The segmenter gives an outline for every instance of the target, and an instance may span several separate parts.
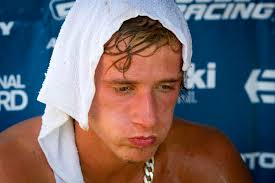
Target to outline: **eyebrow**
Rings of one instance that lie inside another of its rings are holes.
[[[115,79],[111,80],[105,80],[103,81],[109,84],[126,84],[124,85],[131,84],[136,84],[140,83],[140,82],[136,80],[122,79]],[[177,77],[179,78],[169,78],[160,80],[156,83],[172,83],[179,82],[181,79],[181,77]]]

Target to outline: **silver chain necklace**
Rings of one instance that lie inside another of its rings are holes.
[[[153,182],[154,168],[154,157],[152,157],[152,158],[148,160],[145,164],[144,171],[145,172],[144,177],[144,183],[151,183]]]

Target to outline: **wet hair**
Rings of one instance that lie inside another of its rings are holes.
[[[114,67],[120,72],[124,73],[130,68],[132,61],[133,55],[137,55],[145,57],[153,55],[160,47],[167,45],[175,52],[182,52],[182,44],[172,32],[164,27],[162,25],[159,21],[150,19],[149,17],[143,16],[137,16],[137,17],[126,20],[121,26],[117,32],[115,32],[108,42],[105,43],[104,48],[104,54],[115,56],[121,56],[113,62],[109,68]],[[150,47],[155,48],[148,54],[145,55],[141,52]],[[185,89],[183,83],[184,77],[182,81],[182,89]],[[182,74],[185,76],[185,73]]]

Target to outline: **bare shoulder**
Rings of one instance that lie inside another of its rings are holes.
[[[0,133],[0,182],[12,183],[20,181],[21,182],[31,182],[35,181],[44,182],[50,182],[51,176],[51,172],[43,153],[40,148],[37,139],[40,130],[41,124],[41,117],[37,117],[19,123],[15,125]]]
[[[217,182],[221,183],[225,182],[243,183],[251,183],[252,179],[244,163],[241,158],[239,153],[234,146],[226,136],[218,130],[214,128],[182,120],[176,119],[168,136],[165,147],[162,149],[167,149],[167,153],[170,160],[169,161],[168,167],[175,167],[178,176],[188,182],[196,182],[213,183]]]

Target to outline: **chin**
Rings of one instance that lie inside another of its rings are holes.
[[[153,157],[158,148],[155,147],[151,147],[153,148],[140,149],[136,149],[136,148],[121,152],[116,153],[119,158],[126,162],[131,163],[137,163],[144,162],[148,161],[151,157]]]

